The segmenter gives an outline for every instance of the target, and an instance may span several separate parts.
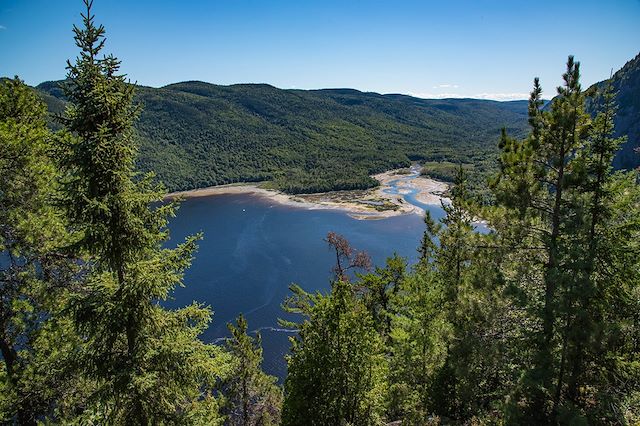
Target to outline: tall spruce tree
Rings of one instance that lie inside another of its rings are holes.
[[[95,26],[91,0],[85,0],[86,10],[81,28],[74,26],[75,40],[81,51],[74,64],[69,61],[67,80],[64,90],[69,103],[62,122],[74,137],[60,149],[59,155],[64,174],[62,181],[64,192],[63,202],[77,240],[73,247],[89,269],[85,288],[76,294],[71,308],[84,343],[79,355],[79,364],[87,377],[96,381],[96,391],[87,404],[85,415],[97,422],[115,424],[220,423],[214,388],[226,358],[217,347],[205,344],[197,338],[211,320],[211,310],[196,303],[181,309],[169,310],[162,306],[176,285],[182,285],[183,270],[189,266],[198,237],[191,237],[174,249],[163,248],[168,237],[167,220],[175,211],[176,205],[163,202],[164,191],[160,185],[153,184],[153,175],[140,175],[135,170],[136,147],[131,127],[140,109],[132,102],[134,89],[119,72],[120,62],[113,56],[100,56],[105,43],[103,26]]]

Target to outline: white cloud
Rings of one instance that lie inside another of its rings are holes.
[[[456,93],[409,93],[410,96],[427,99],[434,99],[455,98],[460,98],[469,97]]]
[[[481,93],[473,96],[473,98],[484,99],[496,100],[500,101],[517,100],[528,99],[530,95],[529,93]]]
[[[467,98],[491,100],[504,101],[526,99],[530,98],[528,93],[485,93],[471,94],[449,93],[408,93],[411,96],[427,99],[461,98]]]
[[[455,84],[439,84],[441,85],[433,86],[434,89],[443,88],[459,88],[459,85]]]

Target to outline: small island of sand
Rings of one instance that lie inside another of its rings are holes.
[[[290,195],[275,190],[267,189],[258,184],[236,184],[216,186],[193,190],[170,193],[167,198],[183,198],[206,197],[227,194],[251,194],[266,198],[279,204],[308,209],[337,209],[346,211],[352,217],[356,219],[378,219],[410,213],[423,214],[424,210],[418,206],[405,201],[405,194],[414,193],[416,202],[428,205],[440,205],[448,188],[448,184],[419,175],[420,169],[414,166],[410,169],[404,169],[392,170],[372,176],[380,182],[380,186],[367,190],[335,191],[323,193]]]

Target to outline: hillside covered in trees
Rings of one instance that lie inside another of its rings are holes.
[[[285,90],[262,84],[220,86],[202,82],[182,82],[159,88],[137,86],[134,101],[144,107],[135,126],[140,146],[138,165],[142,171],[154,171],[171,192],[237,182],[269,181],[271,186],[290,193],[315,192],[344,189],[364,189],[378,184],[369,175],[395,168],[406,167],[413,161],[431,164],[431,175],[437,178],[451,178],[451,173],[441,173],[448,163],[469,165],[474,192],[478,192],[490,174],[495,171],[496,145],[502,126],[514,135],[523,136],[526,128],[526,101],[501,102],[470,99],[423,99],[402,95],[382,95],[349,89],[301,90]],[[628,169],[640,166],[638,116],[640,112],[640,54],[614,74],[611,79],[619,108],[615,121],[616,136],[628,136],[614,160],[614,167]],[[60,114],[64,109],[64,94],[59,81],[42,83],[37,88],[51,111]],[[590,99],[608,80],[586,89],[588,111],[595,113],[598,107]]]
[[[190,189],[237,182],[270,181],[277,188],[290,193],[367,188],[378,184],[370,175],[391,169],[408,166],[411,161],[446,161],[483,164],[488,156],[496,154],[495,146],[502,127],[522,136],[526,125],[526,101],[501,102],[469,99],[426,100],[403,95],[382,95],[347,89],[313,90],[283,90],[267,85],[243,85],[221,86],[200,82],[183,82],[159,88],[137,87],[135,101],[144,107],[135,126],[140,142],[139,168],[144,171],[154,171],[170,191]],[[37,87],[52,111],[60,113],[64,108],[61,82],[46,82]]]
[[[297,318],[282,324],[293,329],[287,376],[282,387],[261,370],[262,352],[260,335],[248,335],[249,326],[242,315],[229,327],[230,337],[220,346],[199,339],[211,320],[213,308],[196,303],[174,310],[164,306],[189,266],[201,235],[190,236],[174,247],[167,247],[167,223],[177,208],[151,174],[142,173],[136,168],[137,146],[133,124],[141,111],[134,101],[134,89],[119,72],[118,59],[103,55],[105,28],[94,23],[89,0],[82,25],[73,29],[80,54],[69,66],[64,95],[68,102],[55,133],[48,126],[47,106],[19,78],[0,82],[0,351],[0,422],[8,424],[205,425],[546,425],[637,425],[640,421],[640,195],[637,170],[615,172],[611,165],[623,140],[615,137],[614,119],[617,108],[612,84],[604,85],[596,96],[597,113],[591,115],[580,82],[580,65],[570,55],[557,98],[544,109],[540,82],[536,78],[527,107],[528,133],[520,137],[505,129],[501,132],[495,173],[487,184],[496,202],[480,206],[469,196],[464,166],[457,167],[445,217],[438,224],[427,214],[416,266],[395,255],[373,270],[369,257],[333,232],[325,240],[335,255],[331,291],[311,295],[295,284],[282,307]],[[486,218],[492,230],[486,234],[474,232],[473,217]]]

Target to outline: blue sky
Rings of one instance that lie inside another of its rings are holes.
[[[382,93],[402,93],[425,97],[471,97],[506,99],[526,97],[534,77],[540,76],[546,97],[551,97],[560,81],[567,55],[572,54],[581,62],[584,86],[608,77],[611,69],[617,70],[640,51],[640,0],[583,1],[461,0],[440,1],[276,0],[153,0],[95,0],[94,9],[97,22],[104,24],[107,31],[107,51],[123,60],[123,69],[134,82],[155,87],[178,81],[199,80],[220,84],[247,83],[268,83],[281,88],[301,88],[305,89],[347,87]],[[30,84],[64,78],[65,61],[76,56],[71,29],[73,23],[80,24],[81,0],[0,0],[0,76],[18,75]]]

